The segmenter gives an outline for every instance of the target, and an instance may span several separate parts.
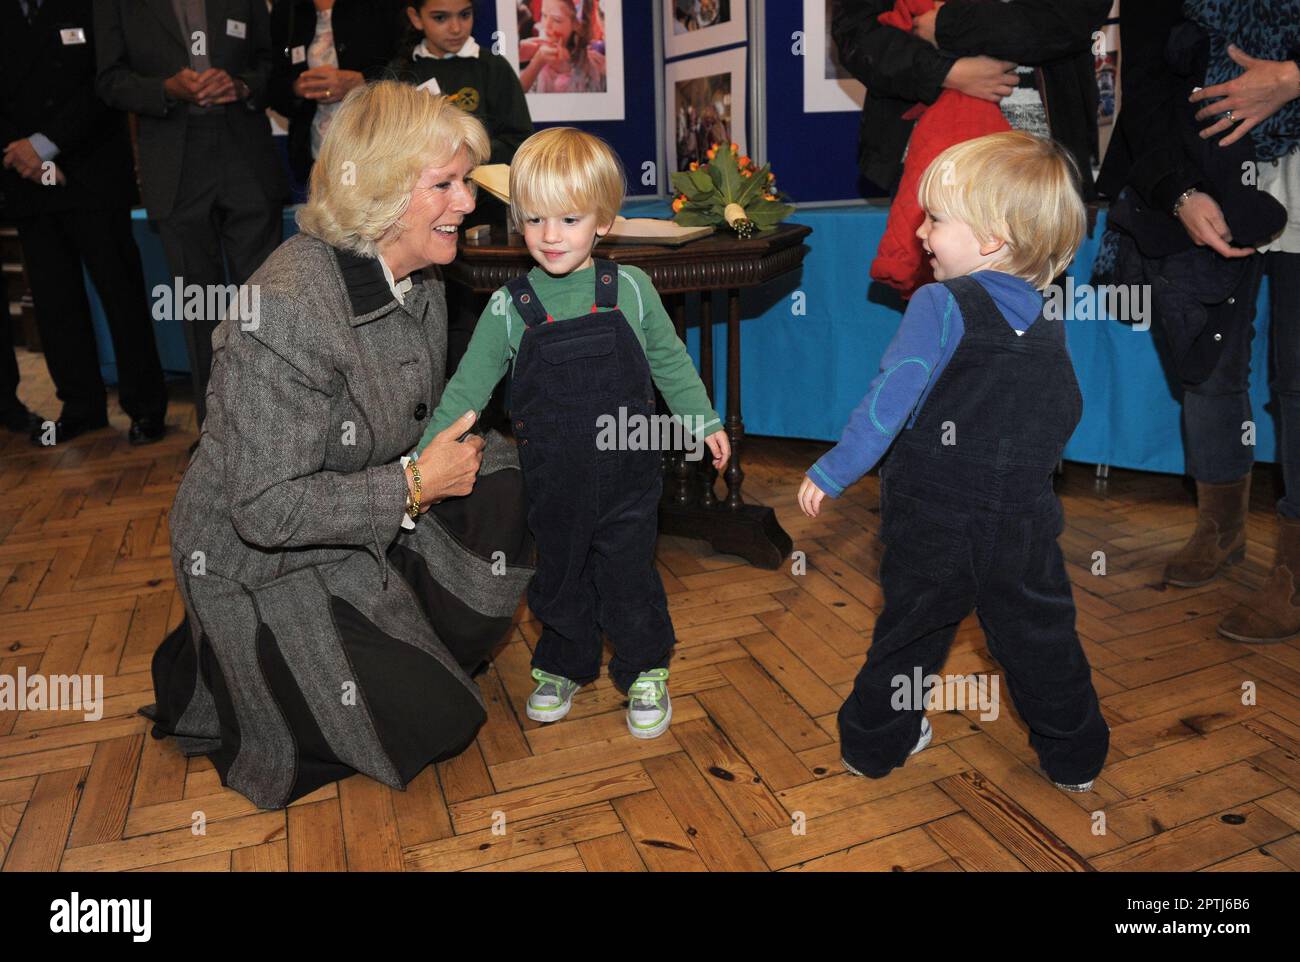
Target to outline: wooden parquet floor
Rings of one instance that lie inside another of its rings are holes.
[[[1217,637],[1215,622],[1269,570],[1276,534],[1270,469],[1257,470],[1247,564],[1201,589],[1165,589],[1158,583],[1162,560],[1193,528],[1191,500],[1179,479],[1117,470],[1100,486],[1090,466],[1069,464],[1060,485],[1069,524],[1061,540],[1075,585],[1079,627],[1112,733],[1112,755],[1091,794],[1059,792],[1039,771],[1022,723],[1005,697],[997,720],[981,721],[978,710],[933,712],[934,744],[882,781],[853,778],[840,765],[834,716],[867,650],[880,605],[877,484],[869,478],[813,521],[800,515],[793,499],[803,470],[827,445],[753,438],[746,446],[747,495],[772,506],[807,558],[806,574],[762,571],[683,539],[661,538],[658,556],[680,642],[672,665],[673,725],[660,739],[639,742],[626,733],[620,697],[606,678],[580,692],[568,719],[547,727],[525,719],[529,653],[538,629],[524,608],[504,647],[479,681],[491,713],[475,744],[454,760],[427,769],[402,793],[360,775],[326,787],[282,811],[262,812],[221,784],[206,758],[185,759],[170,741],[154,741],[136,708],[151,701],[152,650],[183,615],[171,575],[165,516],[194,436],[192,404],[177,401],[166,441],[137,451],[125,443],[125,419],[57,450],[35,450],[22,438],[0,433],[0,673],[103,674],[104,718],[87,723],[80,712],[0,711],[0,860],[4,870],[869,870],[958,871],[1293,870],[1300,867],[1300,644],[1248,647]],[[960,628],[945,673],[997,672],[973,617]],[[40,357],[21,354],[24,400],[48,415],[57,410]],[[1106,552],[1107,575],[1092,574],[1094,551]]]

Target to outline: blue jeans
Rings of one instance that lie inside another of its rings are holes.
[[[1276,417],[1285,491],[1276,508],[1280,516],[1300,519],[1300,254],[1271,252],[1261,256],[1261,268],[1247,273],[1233,297],[1233,302],[1218,309],[1240,311],[1244,316],[1232,329],[1220,359],[1209,379],[1198,385],[1185,385],[1183,423],[1189,473],[1198,481],[1223,484],[1240,478],[1252,471],[1255,447],[1243,443],[1243,422],[1253,420],[1249,391],[1255,306],[1262,273],[1269,276],[1271,325],[1270,384],[1276,399]]]

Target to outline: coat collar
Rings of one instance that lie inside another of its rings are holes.
[[[399,305],[388,283],[378,259],[338,248],[332,248],[345,285],[352,315],[349,322],[354,326],[367,322]],[[413,309],[425,278],[425,271],[415,271],[410,276],[412,283],[411,291],[407,296],[407,307]]]

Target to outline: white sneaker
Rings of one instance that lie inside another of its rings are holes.
[[[531,673],[533,678],[540,683],[530,695],[526,707],[527,717],[535,721],[546,722],[558,721],[568,713],[571,707],[572,697],[581,686],[566,677],[551,674],[534,668]]]
[[[909,757],[925,749],[931,742],[933,732],[927,717],[923,717],[920,735],[916,744],[909,753]],[[841,758],[841,763],[847,772],[860,777],[865,777],[862,773],[849,764],[846,759]]]
[[[634,737],[646,739],[658,737],[669,727],[672,714],[671,704],[666,685],[669,672],[663,668],[641,673],[628,690],[629,703],[627,714],[627,724],[630,732]]]
[[[1053,782],[1057,787],[1065,791],[1073,793],[1084,793],[1092,791],[1095,779],[1081,784],[1068,784],[1057,782]]]

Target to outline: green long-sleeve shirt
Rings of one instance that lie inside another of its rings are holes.
[[[648,276],[636,266],[619,265],[618,304],[646,354],[653,379],[673,414],[680,415],[700,438],[707,437],[723,429],[691,359]],[[478,322],[466,352],[444,392],[419,445],[421,450],[439,433],[470,409],[480,414],[507,368],[512,368],[526,326],[513,304],[508,289],[503,287],[494,293]],[[556,278],[537,266],[527,275],[539,299],[558,323],[590,313],[595,294],[595,266]]]

